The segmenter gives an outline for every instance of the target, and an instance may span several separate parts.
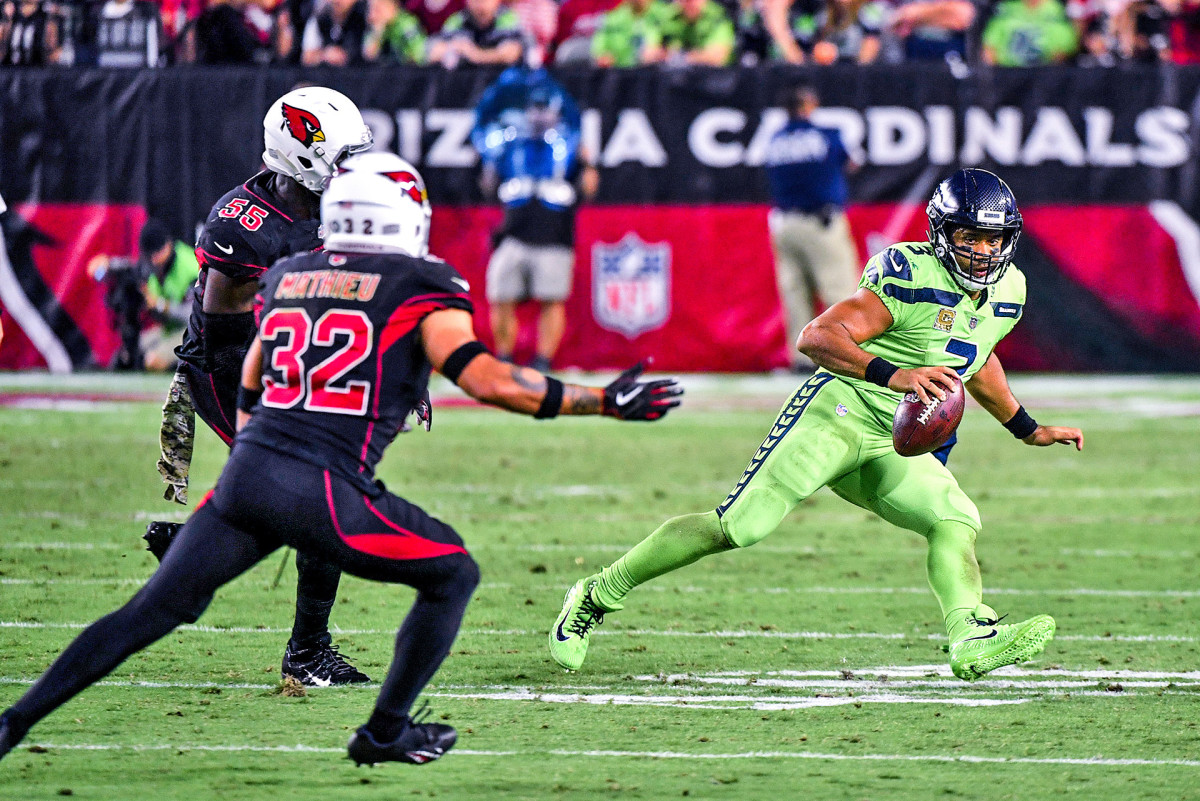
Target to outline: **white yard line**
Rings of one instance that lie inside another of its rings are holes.
[[[593,632],[593,636],[606,637],[624,637],[639,636],[732,639],[883,639],[887,640],[922,639],[937,641],[944,639],[942,634],[920,634],[869,632],[837,632],[803,631],[796,632],[749,630],[680,631],[647,629],[606,629]],[[1200,641],[1200,637],[1177,635],[1106,635],[1057,635],[1056,641],[1147,643],[1184,643]],[[181,631],[223,634],[276,634],[290,633],[291,628],[273,627],[219,626],[199,624],[186,624],[177,628]],[[56,629],[79,630],[87,627],[91,623],[71,622],[0,621],[0,629]],[[461,630],[462,636],[544,636],[544,630],[478,628]],[[331,629],[335,635],[393,635],[396,629],[372,629],[340,628],[335,626]]]
[[[948,696],[926,697],[888,693],[853,695],[799,697],[724,695],[651,695],[558,693],[527,690],[523,691],[464,693],[429,691],[424,694],[433,697],[474,700],[529,701],[543,703],[600,705],[607,706],[647,706],[683,709],[748,709],[760,711],[777,711],[874,703],[889,704],[912,704],[916,703],[976,707],[1024,704],[1037,699],[1031,698],[979,698]]]
[[[924,665],[892,665],[865,667],[845,670],[713,671],[700,674],[660,674],[633,676],[638,680],[666,680],[694,678],[700,676],[733,677],[771,676],[804,677],[844,677],[847,672],[861,678],[885,676],[902,680],[908,676],[925,677],[935,674],[949,679],[953,674],[945,664],[928,664]],[[1200,671],[1169,672],[1155,671],[1099,670],[1033,669],[1011,666],[1000,669],[991,675],[995,677],[1070,677],[1096,680],[1173,679],[1200,681]],[[971,683],[976,686],[986,683],[987,678]]]
[[[637,680],[683,687],[687,684],[805,689],[879,690],[916,689],[946,689],[948,682],[944,680],[923,680],[900,677],[879,681],[860,679],[788,679],[751,676],[742,678],[732,677],[700,676],[682,677],[670,676],[665,677],[639,676]],[[980,679],[970,683],[969,688],[975,690],[1095,689],[1097,681],[1060,680]],[[1150,681],[1140,680],[1124,680],[1119,682],[1123,688],[1147,688],[1164,689],[1171,685],[1178,688],[1200,688],[1200,682],[1169,680]]]
[[[822,586],[800,587],[714,587],[652,585],[641,589],[645,591],[675,593],[768,594],[865,595],[927,595],[931,591],[926,587],[836,587]],[[1023,588],[988,588],[987,593],[993,595],[1036,596],[1080,596],[1126,598],[1200,598],[1200,590],[1154,590],[1083,588],[1049,588],[1045,589]],[[140,584],[147,580],[134,578],[66,579],[16,578],[0,577],[0,585],[66,586],[111,584],[116,585]],[[563,585],[556,583],[533,582],[522,584],[510,582],[484,582],[479,587],[484,590],[506,589],[520,589],[524,591],[561,590]]]
[[[114,543],[72,542],[59,541],[37,542],[21,542],[6,542],[0,543],[0,549],[33,550],[114,550],[129,549],[134,546]]]
[[[694,709],[727,708],[792,709],[865,703],[929,703],[968,706],[987,706],[1030,702],[1050,696],[1076,695],[1186,695],[1194,698],[1196,683],[1110,681],[1121,689],[1097,687],[1105,682],[1082,680],[1057,682],[985,680],[965,683],[948,675],[939,681],[898,678],[881,681],[764,679],[760,677],[664,676],[634,676],[633,681],[660,687],[656,694],[619,692],[630,685],[513,686],[509,685],[432,684],[424,693],[430,697],[481,700],[602,705],[657,706]],[[227,682],[194,682],[105,679],[94,686],[138,690],[276,690],[279,683]],[[705,684],[768,690],[760,695],[707,693]],[[35,678],[0,677],[0,685],[32,686]],[[321,688],[313,691],[355,691],[378,688],[378,682],[350,687]],[[799,694],[780,694],[779,689],[810,690]]]
[[[1186,559],[1194,559],[1198,552],[1190,551],[1156,550],[1152,551],[1100,549],[1089,549],[1061,548],[1060,554],[1066,556],[1079,556],[1101,558],[1120,558],[1124,559],[1139,558]]]
[[[924,762],[978,764],[1070,765],[1085,767],[1121,767],[1126,766],[1199,768],[1199,760],[1170,759],[1083,757],[1017,757],[932,754],[835,754],[812,752],[753,751],[728,753],[712,752],[585,750],[479,750],[460,748],[449,753],[447,758],[535,756],[673,760],[796,760]],[[304,745],[268,746],[234,744],[220,745],[176,744],[68,744],[44,742],[21,747],[63,751],[173,751],[240,752],[306,755],[317,753],[345,754],[345,747],[317,747]]]

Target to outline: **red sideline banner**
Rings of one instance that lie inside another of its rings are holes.
[[[591,206],[579,211],[574,290],[568,302],[568,330],[554,366],[613,370],[650,357],[657,371],[765,371],[787,364],[788,350],[766,221],[766,205],[713,206]],[[1200,231],[1176,206],[1160,203],[1149,206],[1037,206],[1024,209],[1026,228],[1016,261],[1030,279],[1025,318],[998,351],[1006,367],[1013,370],[1078,371],[1107,370],[1187,370],[1200,348],[1200,263]],[[145,211],[136,206],[63,204],[21,206],[15,212],[41,235],[31,246],[28,238],[8,236],[8,262],[28,300],[21,309],[5,301],[0,369],[61,367],[63,348],[47,347],[47,338],[68,343],[68,369],[109,362],[118,345],[102,286],[86,276],[86,262],[97,253],[132,256]],[[502,218],[499,208],[490,207],[439,207],[434,214],[431,250],[457,267],[472,284],[478,334],[491,343],[484,286],[490,235]],[[925,239],[924,206],[880,204],[852,207],[849,216],[862,258],[893,241]],[[536,307],[525,308],[517,359],[532,356]]]
[[[141,206],[116,204],[47,203],[18,205],[9,212],[17,218],[15,224],[5,224],[6,252],[3,267],[7,278],[1,298],[4,338],[0,346],[0,369],[49,368],[60,372],[92,366],[107,366],[119,346],[119,338],[105,302],[105,285],[88,276],[86,268],[91,258],[98,254],[135,257],[139,232],[148,215]]]
[[[655,371],[763,371],[788,364],[784,324],[774,278],[773,258],[767,232],[766,207],[748,205],[716,207],[654,206],[610,206],[581,208],[578,219],[574,287],[567,305],[568,328],[554,366],[604,370],[621,367],[652,357]],[[484,287],[490,233],[500,222],[500,210],[488,207],[437,208],[434,215],[431,250],[458,268],[472,285],[478,334],[491,344]],[[530,307],[524,317],[516,359],[532,357],[536,309]]]

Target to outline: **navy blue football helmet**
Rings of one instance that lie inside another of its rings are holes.
[[[1005,182],[993,173],[978,168],[967,168],[958,171],[940,183],[927,206],[929,225],[928,237],[939,260],[963,289],[973,292],[982,290],[1000,281],[1012,260],[1023,223],[1014,195]],[[952,232],[959,228],[973,228],[1003,234],[1002,245],[997,253],[989,255],[979,254],[966,247],[954,247]]]

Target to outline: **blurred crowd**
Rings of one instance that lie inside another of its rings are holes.
[[[4,65],[162,66],[175,63],[347,65],[374,63],[428,64],[451,68],[461,64],[538,64],[630,67],[652,64],[752,65],[769,62],[804,64],[943,61],[954,67],[977,63],[1016,67],[1063,63],[1093,66],[1151,62],[1200,63],[1200,0],[93,0],[91,0],[5,0],[0,6],[0,56]]]

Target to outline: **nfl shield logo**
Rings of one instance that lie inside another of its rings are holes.
[[[593,310],[596,321],[603,328],[621,333],[631,340],[642,333],[660,328],[668,319],[670,311],[670,247],[668,243],[646,244],[635,234],[629,233],[617,244],[596,243],[593,247]]]

